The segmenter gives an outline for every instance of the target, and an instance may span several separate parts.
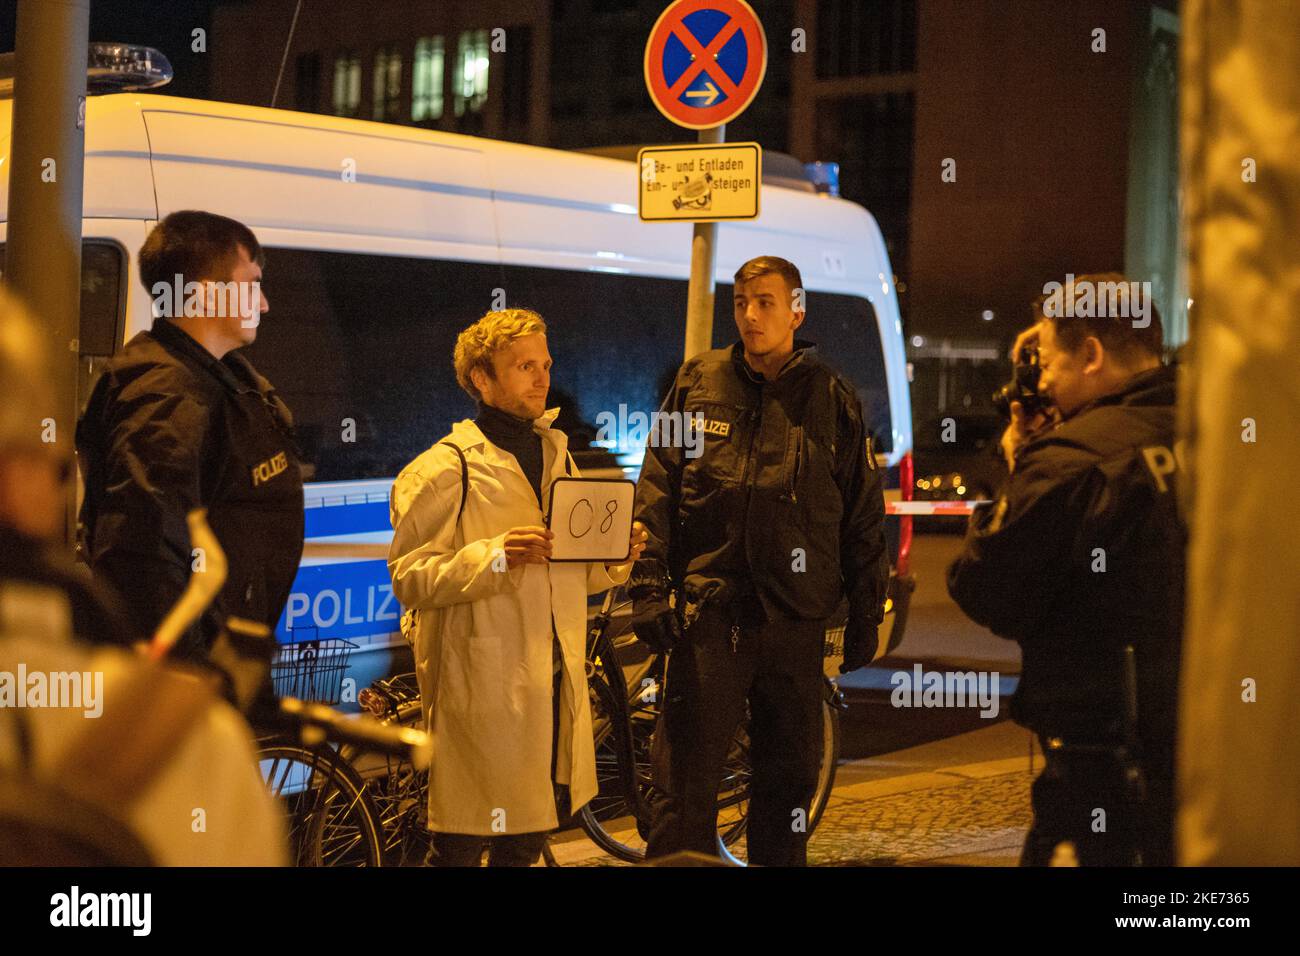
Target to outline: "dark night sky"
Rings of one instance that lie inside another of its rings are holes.
[[[160,49],[172,63],[176,78],[157,92],[183,96],[206,97],[208,64],[206,55],[191,52],[192,32],[197,27],[210,32],[212,10],[219,5],[218,0],[91,0],[90,39],[140,43]],[[0,53],[14,50],[17,0],[0,0]]]

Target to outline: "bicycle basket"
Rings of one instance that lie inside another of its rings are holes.
[[[333,705],[340,703],[343,677],[352,652],[358,645],[342,639],[332,638],[296,642],[278,645],[271,669],[272,683],[277,696],[298,698],[303,700]]]

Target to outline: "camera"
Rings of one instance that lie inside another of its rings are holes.
[[[1038,348],[1026,345],[1021,347],[1014,363],[1012,380],[995,391],[992,397],[992,403],[1001,416],[1011,419],[1011,403],[1017,402],[1021,403],[1025,417],[1030,418],[1045,410],[1048,403],[1039,390],[1041,371]]]

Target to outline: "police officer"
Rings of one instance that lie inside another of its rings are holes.
[[[1176,509],[1174,431],[1175,372],[1162,364],[1162,325],[1153,304],[1118,274],[1085,275],[1035,305],[1040,320],[1017,339],[1017,346],[1037,347],[1041,370],[1038,390],[1048,407],[1032,416],[1016,401],[1001,446],[1011,475],[994,506],[975,512],[962,552],[947,572],[949,593],[972,619],[1022,646],[1022,676],[1011,707],[1013,718],[1039,735],[1047,762],[1032,790],[1034,820],[1022,853],[1022,865],[1046,865],[1061,844],[1071,843],[1080,864],[1173,864],[1173,769],[1175,705],[1182,613],[1185,531]]]
[[[219,600],[174,648],[174,657],[201,661],[227,616],[233,615],[274,626],[287,599],[303,546],[302,480],[287,408],[239,350],[254,341],[261,316],[270,308],[260,286],[264,256],[255,235],[240,222],[207,212],[182,210],[166,217],[153,229],[139,252],[140,279],[154,302],[153,330],[139,333],[105,366],[78,426],[77,442],[86,487],[81,519],[85,553],[93,569],[124,597],[138,633],[152,634],[205,557],[192,552],[185,518],[188,511],[202,505],[228,559],[228,577]]]
[[[716,797],[725,756],[749,702],[753,773],[748,829],[749,860],[760,865],[803,865],[806,857],[806,817],[819,772],[823,644],[826,623],[847,593],[849,606],[844,670],[867,664],[874,653],[889,575],[881,482],[854,389],[819,361],[811,344],[793,337],[805,317],[800,271],[785,259],[767,255],[745,263],[734,276],[734,315],[741,342],[692,357],[681,367],[661,411],[645,457],[636,495],[636,514],[648,531],[648,543],[630,578],[636,636],[659,650],[674,649],[668,663],[662,719],[654,739],[655,804],[647,851],[651,858],[682,850],[716,854]],[[682,442],[667,440],[686,421]]]

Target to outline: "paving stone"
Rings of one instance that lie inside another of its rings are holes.
[[[923,786],[901,792],[870,796],[844,796],[834,793],[809,843],[808,863],[817,866],[898,865],[1014,865],[1031,821],[1030,787],[1034,774],[1025,770],[989,775],[924,774]],[[619,865],[585,839],[556,843],[555,852],[564,865]],[[845,789],[861,793],[860,786]]]

